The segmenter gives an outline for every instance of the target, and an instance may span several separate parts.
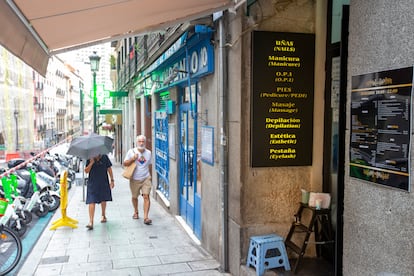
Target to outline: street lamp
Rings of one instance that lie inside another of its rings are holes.
[[[19,113],[16,109],[14,112],[14,116],[16,125],[16,151],[20,150],[19,149],[19,141],[18,132],[19,134],[18,129],[18,117]]]
[[[83,85],[80,85],[80,113],[81,129],[81,135],[84,135],[84,113],[83,96]]]
[[[100,56],[97,55],[96,51],[93,51],[93,54],[89,56],[90,63],[92,74],[93,72],[93,132],[97,133],[96,120],[97,122],[96,112],[97,104],[97,100],[96,89],[97,91],[96,82],[96,73],[99,69]]]
[[[52,146],[55,145],[54,129],[54,123],[53,121],[50,123],[51,127],[51,134]]]

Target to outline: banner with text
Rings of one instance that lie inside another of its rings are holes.
[[[251,167],[296,166],[307,166],[312,164],[313,132],[314,86],[314,67],[315,39],[314,34],[270,32],[262,31],[253,31],[252,36],[252,86],[251,109]]]

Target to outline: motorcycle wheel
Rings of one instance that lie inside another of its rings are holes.
[[[49,208],[49,212],[52,212],[58,209],[60,205],[60,197],[56,195],[50,195],[46,196],[46,195],[40,198],[42,202],[44,202]]]
[[[43,203],[42,202],[43,207],[43,211],[42,212],[40,208],[38,205],[34,211],[35,214],[39,217],[43,217],[47,215],[49,211],[49,209],[48,205],[47,205]]]
[[[27,230],[27,226],[22,219],[21,221],[20,219],[20,229],[17,228],[17,224],[16,220],[12,220],[9,226],[14,232],[18,234],[19,237],[21,237],[25,234]]]
[[[29,224],[32,220],[32,213],[27,210],[24,210],[20,212],[19,211],[18,215],[21,220],[26,224]],[[23,212],[24,212],[24,214],[20,213]]]
[[[54,182],[53,189],[55,191],[60,191],[60,182],[56,182],[55,184]]]

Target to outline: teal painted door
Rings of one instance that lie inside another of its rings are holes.
[[[201,194],[199,190],[201,184],[201,180],[197,173],[197,163],[198,159],[197,148],[197,141],[198,137],[197,132],[198,126],[192,108],[196,110],[196,103],[188,102],[180,103],[180,125],[179,164],[180,201],[180,214],[199,239],[201,238]]]

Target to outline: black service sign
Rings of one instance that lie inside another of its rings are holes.
[[[313,132],[314,70],[315,38],[313,34],[254,31],[252,35],[252,86],[251,109],[251,167],[298,166],[312,165]]]
[[[350,165],[350,176],[375,183],[409,191],[411,120],[412,85],[413,73],[413,67],[404,68],[361,75],[352,76],[351,118]]]

